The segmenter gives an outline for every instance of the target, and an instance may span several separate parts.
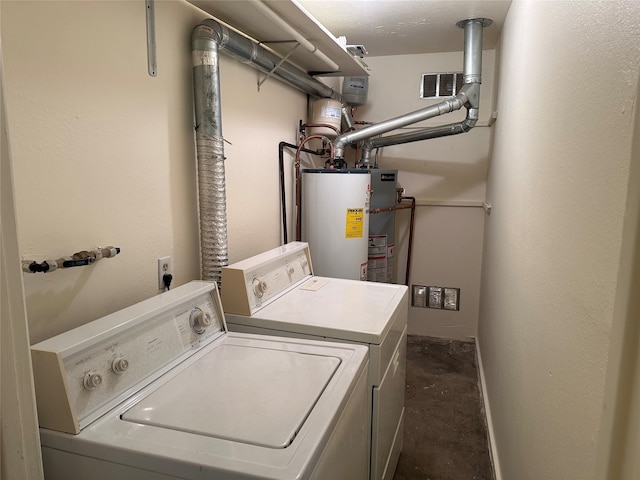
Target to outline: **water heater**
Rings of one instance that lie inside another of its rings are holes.
[[[370,196],[371,188],[371,175],[368,170],[356,169],[303,169],[302,174],[302,195],[301,204],[302,240],[308,242],[315,274],[321,276],[359,280],[367,280]]]

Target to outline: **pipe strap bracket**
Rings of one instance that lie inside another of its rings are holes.
[[[292,49],[286,54],[284,58],[282,58],[280,62],[276,64],[270,72],[268,72],[264,79],[258,81],[257,88],[258,92],[260,91],[260,87],[267,81],[280,66],[287,61],[287,60],[291,55],[301,44],[296,42]]]

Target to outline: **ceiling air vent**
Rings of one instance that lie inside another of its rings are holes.
[[[431,98],[450,97],[456,95],[462,86],[463,84],[463,72],[447,72],[445,73],[423,74],[421,85],[420,98]]]

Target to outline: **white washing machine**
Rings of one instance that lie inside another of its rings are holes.
[[[47,480],[292,479],[367,479],[370,422],[366,412],[368,372],[367,349],[363,346],[298,339],[228,333],[215,283],[193,282],[32,346],[32,353],[45,475]]]
[[[363,344],[369,348],[369,373],[370,409],[372,426],[370,479],[375,480],[392,479],[402,447],[406,366],[406,347],[408,304],[408,290],[407,286],[320,277],[314,276],[308,244],[304,242],[293,242],[223,268],[222,275],[222,300],[228,327],[232,331],[286,336]]]

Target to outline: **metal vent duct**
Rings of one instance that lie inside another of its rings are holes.
[[[225,172],[224,167],[224,153],[221,120],[219,71],[218,52],[223,53],[232,57],[280,80],[309,95],[320,98],[331,98],[342,102],[342,95],[279,57],[252,40],[211,19],[207,19],[194,28],[192,35],[192,50],[199,201],[201,252],[201,279],[221,281],[221,268],[228,264]],[[493,22],[487,19],[472,19],[459,22],[458,26],[464,29],[464,84],[459,94],[452,98],[421,110],[338,136],[334,142],[337,158],[342,158],[345,146],[352,142],[365,140],[365,153],[369,154],[372,148],[460,133],[470,130],[477,122],[482,59],[482,29]],[[467,107],[467,117],[463,122],[425,129],[415,133],[397,135],[369,140],[373,137],[392,130],[459,109]],[[343,102],[347,125],[353,126],[347,107]]]
[[[460,92],[453,97],[426,108],[384,121],[356,131],[349,132],[338,137],[334,141],[336,152],[336,159],[342,158],[344,149],[349,143],[365,140],[360,163],[365,166],[369,165],[371,149],[379,147],[405,143],[467,132],[474,127],[478,119],[479,97],[482,67],[482,36],[484,27],[491,25],[493,20],[482,18],[459,21],[456,26],[464,29],[464,76],[463,85]],[[419,131],[377,138],[372,138],[384,133],[431,118],[458,110],[463,107],[467,107],[467,117],[461,122],[423,129]]]
[[[211,19],[206,19],[192,31],[192,51],[198,184],[201,261],[201,278],[205,280],[216,280],[220,286],[222,268],[228,264],[225,173],[224,162],[224,151],[221,121],[219,68],[218,53],[224,53],[280,80],[307,94],[321,98],[331,98],[342,102],[342,95],[320,82],[296,67],[285,62],[279,57],[252,40]]]

